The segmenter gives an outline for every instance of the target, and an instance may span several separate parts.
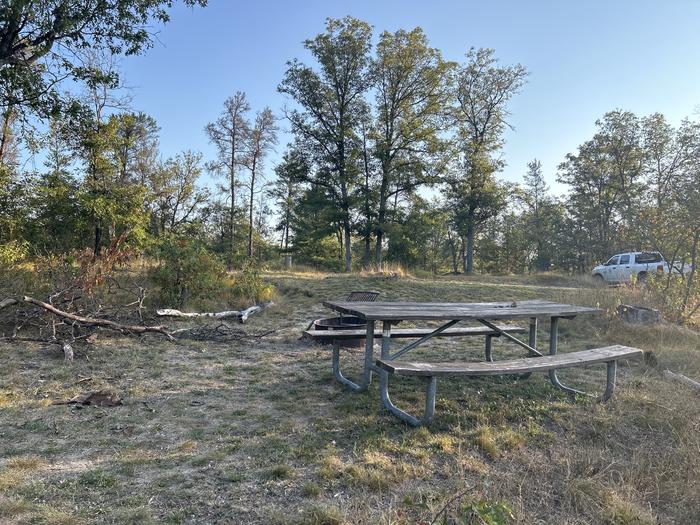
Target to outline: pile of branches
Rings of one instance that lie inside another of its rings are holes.
[[[275,330],[262,331],[258,332],[249,332],[224,322],[220,322],[215,324],[207,324],[185,329],[176,330],[171,334],[180,339],[187,339],[201,341],[207,341],[228,342],[236,340],[249,339],[260,339],[275,332]]]
[[[114,281],[112,285],[135,296],[131,303],[105,306],[98,298],[90,294],[83,295],[79,289],[70,289],[52,294],[44,301],[25,295],[18,297],[10,297],[0,300],[0,313],[13,312],[0,319],[0,324],[10,330],[0,332],[0,340],[13,341],[29,341],[60,345],[67,361],[73,359],[73,344],[80,341],[92,343],[98,330],[103,329],[130,335],[156,334],[174,343],[179,339],[206,340],[225,342],[246,339],[259,339],[274,332],[268,331],[250,333],[222,321],[217,323],[173,330],[165,325],[153,323],[153,318],[146,318],[144,303],[146,289],[138,286],[134,289],[126,289]],[[219,319],[223,317],[235,317],[241,324],[252,313],[262,309],[266,305],[249,308],[240,312],[228,312],[205,314],[176,312],[183,317],[205,317]],[[164,315],[173,315],[171,310]]]
[[[226,324],[223,318],[235,318],[240,324],[270,304],[255,305],[241,311],[230,311],[211,313],[188,313],[169,309],[157,311],[157,316],[216,319],[220,324],[175,330],[158,322],[155,316],[149,316],[144,305],[147,295],[146,284],[138,275],[130,275],[125,265],[133,256],[132,250],[124,247],[125,234],[121,234],[98,258],[89,249],[77,255],[78,268],[66,259],[45,257],[36,288],[41,290],[42,300],[15,290],[0,296],[0,340],[29,341],[61,345],[67,359],[73,360],[72,345],[80,341],[91,342],[96,338],[98,330],[107,330],[130,335],[156,334],[172,342],[182,338],[223,341],[264,337],[271,332],[249,333]],[[8,286],[15,284],[9,276],[5,281]]]
[[[35,331],[39,335],[31,340],[47,342],[54,342],[62,340],[73,342],[83,339],[88,339],[97,328],[104,328],[123,333],[134,334],[157,333],[172,341],[176,341],[164,325],[145,325],[124,323],[107,318],[100,309],[90,314],[85,314],[75,296],[64,297],[60,294],[53,294],[47,302],[28,296],[6,298],[0,302],[0,310],[12,306],[16,306],[11,336],[3,334],[3,339],[18,340],[30,340],[22,336],[20,332]],[[60,303],[60,308],[53,303]]]

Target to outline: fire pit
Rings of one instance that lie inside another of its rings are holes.
[[[341,317],[322,318],[314,321],[313,326],[314,330],[356,330],[366,328],[366,321],[360,317],[352,316],[345,316]],[[365,341],[365,336],[361,335],[353,339],[347,339],[339,341],[340,346],[344,348],[360,348],[364,347]]]

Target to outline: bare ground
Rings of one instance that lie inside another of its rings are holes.
[[[351,394],[332,380],[329,349],[297,340],[309,320],[327,314],[319,302],[359,289],[380,289],[384,299],[443,300],[513,300],[550,298],[613,309],[619,299],[618,290],[581,288],[567,280],[450,278],[426,279],[277,273],[267,276],[279,290],[276,306],[249,320],[247,330],[277,329],[264,339],[226,344],[189,341],[174,345],[153,336],[132,338],[103,335],[95,344],[77,349],[76,362],[67,366],[56,349],[37,345],[0,343],[0,523],[368,523],[429,523],[441,510],[446,523],[700,524],[700,393],[661,378],[665,368],[700,378],[700,334],[669,325],[641,328],[626,327],[611,316],[563,322],[561,349],[577,350],[608,343],[631,344],[654,352],[658,366],[622,362],[616,396],[605,406],[559,393],[539,374],[525,381],[509,378],[439,382],[436,421],[430,428],[412,429],[383,411],[375,385],[365,394]],[[50,402],[101,389],[113,391],[124,397],[123,407],[54,405]],[[445,356],[481,358],[482,339],[438,341]],[[567,381],[595,391],[604,385],[604,366],[563,373]],[[402,406],[418,408],[423,398],[418,382],[395,380],[394,397]],[[347,351],[342,355],[350,373],[359,371],[361,352]],[[497,341],[494,355],[517,356],[513,346]],[[539,344],[546,344],[546,334],[541,329]]]

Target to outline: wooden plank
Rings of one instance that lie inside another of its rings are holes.
[[[325,301],[324,306],[344,314],[353,315],[370,320],[384,320],[388,321],[403,320],[473,320],[481,318],[488,319],[511,319],[527,317],[571,317],[581,314],[590,314],[600,312],[600,309],[559,303],[541,300],[529,300],[527,301],[472,303],[373,302]]]
[[[353,339],[366,337],[366,330],[360,329],[353,329],[351,330],[307,330],[303,334],[315,339]],[[481,326],[473,327],[448,328],[434,337],[446,337],[498,335],[497,331]],[[433,332],[435,328],[416,328],[398,329],[394,328],[391,332],[391,338],[419,338]],[[518,326],[503,325],[498,327],[508,333],[526,333],[525,329]],[[375,330],[374,335],[375,338],[381,338],[383,334],[381,330]]]
[[[378,360],[376,364],[380,367],[392,373],[400,375],[423,376],[477,376],[518,374],[581,366],[626,358],[632,358],[641,357],[644,352],[640,349],[619,345],[605,347],[569,353],[491,362],[451,362],[439,363],[417,362],[391,361]]]

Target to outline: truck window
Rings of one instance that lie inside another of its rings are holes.
[[[619,256],[612,256],[605,264],[605,266],[613,266],[618,264]]]
[[[662,261],[661,255],[657,252],[644,252],[636,254],[635,259],[636,263],[644,264],[657,263]]]
[[[621,255],[619,263],[621,265],[630,263],[630,255],[628,254],[624,254],[626,255]]]

